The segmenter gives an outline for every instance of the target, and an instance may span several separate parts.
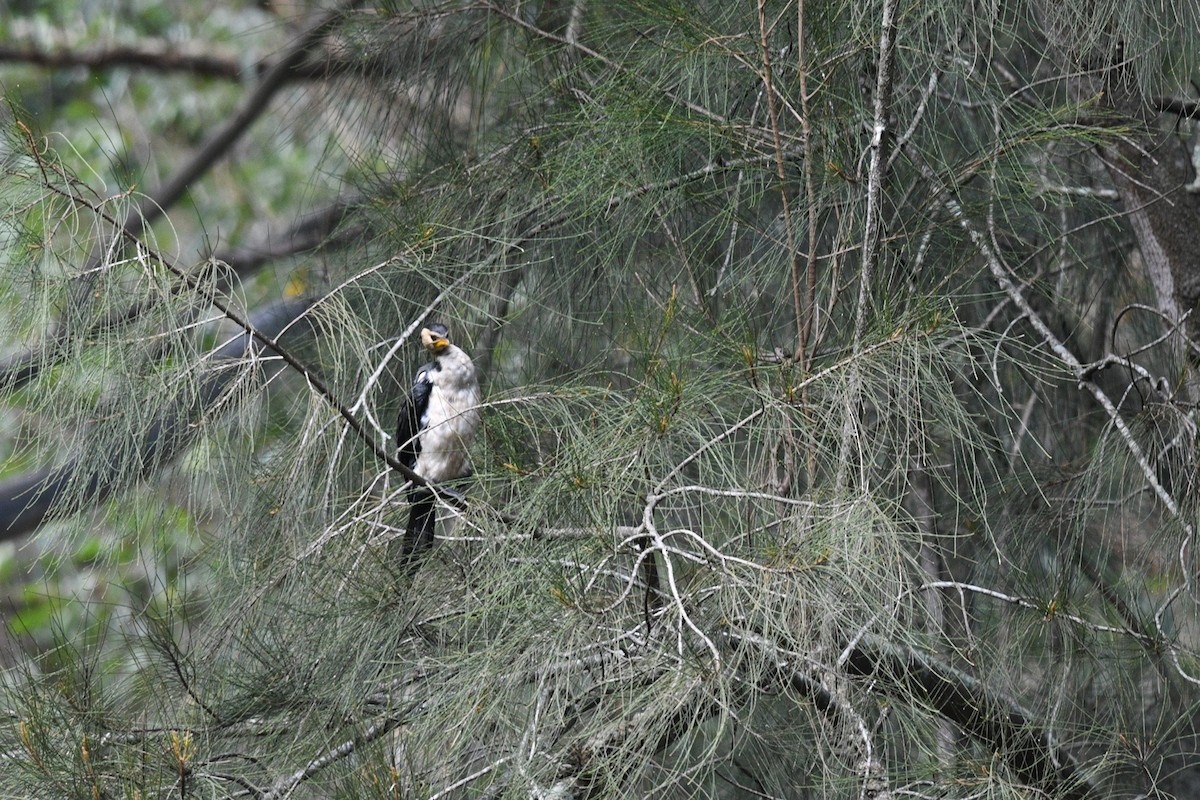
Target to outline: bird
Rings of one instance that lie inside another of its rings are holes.
[[[481,425],[479,380],[474,363],[464,351],[450,341],[447,327],[440,323],[432,323],[421,331],[421,344],[433,359],[417,370],[408,400],[400,410],[397,423],[398,460],[431,485],[470,476],[473,472],[468,451]],[[436,522],[436,496],[427,486],[413,486],[409,493],[410,510],[402,554],[410,557],[432,544]]]

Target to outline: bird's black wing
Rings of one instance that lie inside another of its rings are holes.
[[[408,402],[401,410],[398,422],[397,441],[400,448],[399,456],[402,463],[411,468],[415,467],[421,448],[419,433],[426,427],[429,401],[433,386],[429,378],[430,372],[437,369],[437,363],[423,365],[417,372]],[[433,542],[436,519],[435,511],[436,499],[432,491],[423,487],[414,487],[409,491],[410,513],[403,546],[403,557],[409,561]]]
[[[433,364],[427,364],[419,369],[413,384],[409,398],[398,414],[396,441],[399,448],[399,460],[410,469],[415,466],[421,447],[418,435],[424,426],[432,385],[428,377]]]

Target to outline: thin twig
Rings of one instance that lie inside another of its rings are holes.
[[[367,429],[315,371],[279,343],[277,338],[264,334],[245,315],[233,308],[228,299],[215,288],[205,284],[197,277],[166,259],[140,241],[135,233],[122,231],[132,244],[143,249],[190,290],[202,298],[247,334],[275,352],[289,366],[304,377],[308,384],[350,427],[376,456],[417,486],[430,486],[425,480],[375,442]],[[117,222],[104,208],[72,191],[48,184],[46,188],[88,209],[98,217],[115,226]],[[66,180],[66,176],[56,164],[50,166]]]
[[[887,175],[887,151],[893,78],[898,0],[884,0],[882,11],[869,169],[868,174],[867,199],[858,294],[853,335],[852,347],[856,352],[861,346],[865,331],[867,309],[870,303],[871,287],[881,244],[883,190]],[[858,406],[862,377],[856,372],[851,374],[847,394],[839,462],[834,487],[838,491],[843,490],[851,461],[850,454],[859,418]],[[860,478],[865,485],[865,473]]]
[[[796,333],[795,359],[804,363],[805,316],[802,298],[798,255],[795,242],[787,183],[783,144],[773,82],[769,35],[766,21],[765,0],[758,0],[756,6],[759,29],[761,58],[761,78],[764,84],[776,171],[791,279]],[[809,171],[811,141],[805,136],[805,169]],[[810,194],[809,199],[810,218],[815,207]],[[810,252],[814,244],[811,240],[809,246]]]

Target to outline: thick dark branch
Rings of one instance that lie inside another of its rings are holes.
[[[122,477],[117,467],[105,461],[94,468],[82,458],[75,458],[60,466],[14,477],[0,482],[0,541],[10,540],[32,531],[69,499],[77,504],[93,504],[101,502],[116,488]],[[145,475],[156,464],[171,457],[191,441],[197,430],[193,423],[218,401],[242,372],[232,365],[251,355],[253,336],[243,333],[226,342],[211,354],[217,367],[201,384],[199,403],[187,408],[173,408],[163,413],[146,431],[135,445],[135,453]],[[279,337],[308,308],[309,300],[294,298],[275,303],[255,312],[250,318],[254,327],[269,338]]]
[[[137,68],[160,72],[179,72],[206,78],[216,78],[235,81],[258,79],[270,73],[278,64],[272,60],[263,60],[249,64],[234,50],[214,50],[209,43],[179,43],[162,40],[147,40],[134,43],[76,47],[68,46],[45,49],[31,43],[0,43],[0,63],[22,64],[55,70],[78,69],[101,71],[118,68]],[[331,64],[327,60],[310,59],[293,67],[284,78],[288,80],[312,80],[327,77],[331,71]]]
[[[164,72],[184,72],[201,76],[235,80],[244,79],[245,63],[233,52],[216,52],[208,45],[190,45],[158,40],[151,40],[131,44],[91,47],[41,49],[34,44],[0,43],[0,63],[17,63],[55,69],[86,68],[92,70],[102,70],[120,67],[141,67]],[[262,74],[269,70],[269,64],[261,62],[250,67],[255,75]]]
[[[1009,767],[1024,780],[1061,800],[1083,800],[1097,795],[1071,754],[1056,743],[1052,732],[1036,724],[1031,712],[967,674],[903,648],[868,638],[850,649],[845,668],[852,674],[878,680],[887,691],[916,699],[996,751]]]
[[[347,198],[335,202],[326,207],[302,216],[282,234],[276,235],[267,232],[255,241],[212,253],[212,258],[231,267],[236,275],[245,278],[267,264],[330,244],[349,240],[361,230],[344,231],[334,234],[349,212],[358,202],[358,198]]]
[[[1159,112],[1173,114],[1181,118],[1194,119],[1200,118],[1200,101],[1182,99],[1170,97],[1157,98],[1154,102],[1155,107]]]

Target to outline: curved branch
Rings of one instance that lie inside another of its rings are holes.
[[[1045,790],[1050,796],[1064,800],[1083,800],[1097,795],[1071,754],[1056,743],[1052,733],[1035,722],[1033,714],[1005,696],[990,689],[973,677],[909,650],[868,637],[850,650],[845,665],[850,674],[877,679],[891,692],[900,691],[928,705],[941,716],[953,722],[976,739],[995,749],[1014,772],[1024,780]]]
[[[211,259],[229,265],[239,277],[244,278],[269,263],[325,246],[331,243],[330,239],[351,210],[360,202],[360,197],[341,198],[325,207],[302,216],[280,235],[273,235],[268,231],[255,241],[226,249],[214,251]],[[340,231],[334,239],[338,242],[352,240],[361,230]],[[357,229],[362,226],[350,226]]]
[[[305,32],[265,74],[243,102],[237,113],[221,128],[212,134],[181,169],[154,192],[143,199],[138,208],[127,217],[123,227],[126,232],[136,235],[182,197],[191,183],[211,168],[266,110],[270,99],[291,80],[310,52],[329,32],[345,13],[361,4],[362,0],[348,0],[340,6],[324,15]]]
[[[1200,119],[1200,103],[1194,100],[1171,97],[1162,97],[1154,99],[1153,106],[1160,112],[1175,115],[1183,119]]]
[[[63,465],[17,476],[0,482],[0,541],[11,540],[34,530],[43,522],[70,496],[82,504],[98,504],[117,488],[121,477],[113,464],[105,463],[95,467],[85,466],[81,458],[75,458]],[[209,356],[220,363],[200,385],[198,404],[166,411],[146,431],[133,447],[142,467],[142,474],[148,473],[154,464],[170,458],[189,443],[196,434],[196,427],[189,423],[217,403],[241,373],[228,364],[243,360],[252,354],[253,337],[243,332],[216,349]],[[292,298],[274,303],[252,314],[250,318],[255,329],[272,338],[294,329],[294,323],[310,305],[310,299]]]
[[[213,253],[211,259],[230,266],[236,275],[244,279],[268,263],[314,249],[327,242],[356,200],[352,198],[339,201],[303,217],[294,224],[281,236],[265,235],[257,241]],[[0,386],[15,389],[35,380],[45,368],[57,362],[64,352],[57,340],[50,344],[14,353],[0,359]],[[147,310],[143,305],[134,305],[108,315],[96,323],[93,329],[113,329],[136,319]],[[227,288],[223,276],[217,283],[219,288]]]

